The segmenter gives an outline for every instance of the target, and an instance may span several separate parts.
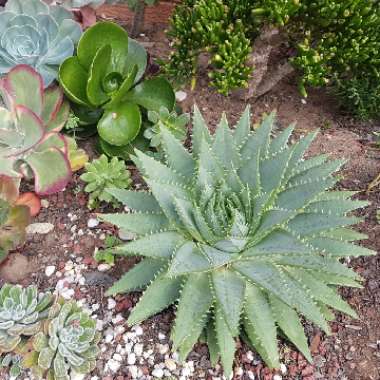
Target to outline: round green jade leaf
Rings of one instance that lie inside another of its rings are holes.
[[[101,138],[111,145],[121,146],[126,145],[135,139],[140,130],[141,124],[141,114],[139,108],[136,104],[128,103],[116,104],[112,109],[106,111],[98,124],[98,132]]]
[[[87,95],[86,86],[87,88],[88,75],[85,69],[81,65],[77,57],[70,57],[64,61],[61,65],[59,69],[59,81],[67,96],[70,100],[82,106],[91,107],[91,105]]]
[[[123,28],[116,24],[111,22],[99,22],[86,31],[81,38],[78,44],[77,55],[80,63],[84,68],[89,69],[99,49],[109,44],[112,49],[112,64],[110,70],[125,74],[127,70],[127,60],[129,40],[127,32]]]

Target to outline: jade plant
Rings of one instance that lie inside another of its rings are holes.
[[[38,294],[37,287],[31,286],[24,288],[18,285],[4,284],[0,291],[0,353],[7,353],[15,350],[17,346],[21,343],[22,338],[33,336],[39,332],[42,326],[42,321],[48,317],[50,308],[54,300],[52,293]]]
[[[169,112],[168,108],[162,107],[158,111],[148,111],[148,120],[153,124],[144,131],[144,137],[150,140],[150,146],[156,148],[160,147],[161,143],[161,130],[165,128],[169,130],[177,139],[183,142],[186,138],[187,134],[186,126],[189,122],[190,119],[189,114],[185,113],[178,115],[175,111]]]
[[[15,66],[19,64],[28,64],[35,68],[42,76],[45,88],[57,78],[59,65],[68,57],[73,55],[75,46],[82,32],[80,25],[74,20],[72,13],[60,6],[49,6],[41,0],[9,0],[0,12],[0,74],[6,74]]]
[[[17,181],[9,177],[1,175],[0,178],[0,262],[4,260],[7,257],[8,251],[14,249],[24,241],[26,234],[26,228],[30,222],[30,208],[18,200],[20,201],[18,185]]]
[[[96,358],[99,352],[98,343],[100,339],[100,335],[96,329],[96,322],[74,302],[63,303],[56,317],[46,321],[43,330],[37,333],[33,339],[33,348],[29,354],[25,358],[24,363],[27,367],[31,368],[34,375],[39,378],[47,378],[53,380],[67,380],[78,374],[86,374],[90,372],[95,368],[96,362]]]
[[[111,22],[100,22],[87,30],[82,36],[78,44],[77,55],[69,58],[61,65],[59,75],[60,82],[66,94],[71,101],[89,111],[99,109],[104,112],[97,124],[97,129],[101,139],[112,146],[124,147],[131,143],[138,136],[142,123],[142,111],[158,111],[162,105],[171,111],[174,107],[175,97],[172,87],[164,78],[156,77],[147,79],[143,78],[147,64],[147,54],[144,48],[134,40],[129,38],[127,32],[119,26]]]
[[[99,202],[106,202],[111,203],[115,206],[118,204],[117,200],[105,189],[110,188],[125,189],[129,188],[132,182],[130,173],[127,168],[125,162],[115,157],[109,160],[106,155],[101,155],[100,157],[85,165],[85,173],[82,174],[80,178],[87,183],[84,189],[89,195],[88,207],[91,209],[96,208]]]
[[[136,240],[116,247],[114,252],[119,255],[144,257],[141,261],[108,290],[108,295],[144,289],[142,297],[129,316],[128,325],[136,324],[176,303],[176,316],[171,335],[174,350],[184,359],[201,336],[205,337],[214,365],[220,357],[227,378],[231,374],[238,336],[243,336],[254,347],[270,367],[279,368],[278,335],[286,336],[308,360],[312,360],[301,320],[301,315],[328,333],[330,329],[327,321],[333,319],[332,308],[356,318],[356,312],[338,295],[337,286],[360,287],[360,276],[341,262],[343,257],[369,255],[375,252],[350,243],[367,237],[348,228],[362,220],[347,213],[364,206],[368,203],[349,199],[355,192],[331,190],[340,178],[333,175],[344,164],[343,160],[331,160],[325,155],[305,159],[304,155],[317,133],[311,133],[294,144],[287,143],[295,126],[290,126],[275,137],[271,137],[275,116],[274,112],[266,117],[255,131],[251,131],[249,108],[244,112],[234,131],[229,128],[227,120],[223,115],[214,135],[211,135],[197,107],[194,111],[191,152],[187,151],[171,133],[164,129],[162,136],[166,163],[159,162],[140,151],[135,151],[135,162],[151,191],[108,190],[134,212],[129,213],[100,215],[101,219],[137,236]]]
[[[42,76],[29,66],[25,65],[18,65],[9,72],[0,82],[0,93],[5,103],[5,107],[0,107],[0,174],[27,179],[34,177],[35,191],[39,194],[49,194],[63,190],[71,177],[71,169],[68,154],[67,139],[59,133],[66,121],[69,113],[69,104],[64,100],[62,91],[57,87],[50,87],[44,91]]]

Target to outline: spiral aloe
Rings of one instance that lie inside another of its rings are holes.
[[[339,180],[332,175],[344,164],[342,160],[329,161],[326,155],[318,156],[306,160],[302,157],[317,133],[311,133],[292,146],[287,144],[294,127],[290,126],[273,139],[270,134],[276,117],[273,113],[265,118],[255,132],[250,132],[250,114],[248,108],[232,132],[224,115],[214,135],[210,134],[200,113],[195,108],[191,154],[165,129],[162,134],[166,165],[136,150],[135,161],[152,193],[114,190],[110,193],[136,212],[124,214],[106,214],[100,218],[134,234],[139,237],[134,241],[115,248],[116,254],[144,256],[143,260],[121,278],[107,293],[113,294],[147,288],[129,317],[128,324],[132,326],[173,304],[177,304],[176,320],[171,335],[174,349],[179,351],[182,358],[186,357],[203,332],[214,363],[220,357],[227,376],[231,373],[235,351],[235,339],[241,334],[245,335],[270,367],[279,367],[277,336],[280,330],[310,361],[311,356],[300,319],[301,314],[328,333],[329,327],[326,321],[332,318],[330,307],[355,317],[357,313],[337,295],[336,286],[343,285],[354,287],[359,286],[360,277],[339,261],[342,257],[374,254],[371,250],[349,243],[366,237],[346,227],[360,222],[360,219],[346,214],[357,208],[367,206],[366,202],[349,200],[353,193],[346,191],[329,191]]]

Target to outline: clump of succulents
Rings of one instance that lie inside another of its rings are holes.
[[[50,320],[46,321],[44,330],[35,335],[33,342],[33,350],[26,360],[34,375],[40,378],[46,378],[54,380],[68,379],[75,374],[86,374],[90,372],[95,368],[96,362],[96,358],[99,352],[98,343],[100,339],[100,335],[96,330],[96,322],[74,302],[69,302],[63,304],[55,317]]]
[[[166,129],[170,131],[178,140],[183,142],[186,138],[187,134],[186,126],[189,122],[190,119],[189,114],[185,113],[178,115],[176,111],[170,112],[166,107],[161,107],[158,112],[156,111],[148,111],[148,119],[153,125],[149,127],[144,131],[144,135],[150,142],[150,146],[156,148],[160,147],[162,138],[161,137],[161,133],[162,129]]]
[[[77,56],[68,58],[61,66],[59,76],[62,87],[71,101],[87,109],[101,109],[103,114],[98,122],[97,127],[100,138],[110,145],[122,149],[135,140],[139,133],[142,123],[142,110],[158,110],[163,106],[170,110],[174,108],[175,97],[172,87],[164,78],[158,77],[147,79],[143,79],[147,64],[147,54],[144,48],[134,40],[129,38],[127,32],[116,24],[109,22],[100,22],[88,29],[81,38],[78,45]]]
[[[0,262],[4,260],[7,257],[8,251],[14,249],[24,241],[26,233],[25,229],[30,224],[30,211],[29,207],[23,204],[18,204],[19,196],[18,184],[12,178],[0,175]]]
[[[68,155],[67,138],[59,133],[66,122],[69,112],[69,105],[64,99],[62,91],[57,87],[50,87],[44,91],[42,76],[29,66],[25,65],[18,65],[9,72],[0,82],[0,93],[5,103],[5,107],[0,107],[0,174],[15,177],[34,178],[36,194],[49,194],[63,190],[71,177],[71,169]]]
[[[127,256],[143,256],[142,260],[107,291],[109,295],[146,288],[140,300],[131,313],[127,322],[130,326],[140,322],[176,303],[176,316],[171,335],[174,350],[178,350],[182,358],[186,357],[201,335],[205,337],[214,363],[220,358],[227,377],[231,374],[236,346],[235,339],[243,334],[271,368],[280,366],[277,336],[283,333],[311,362],[311,356],[300,319],[302,315],[328,333],[330,329],[327,320],[334,318],[330,308],[336,309],[356,318],[356,312],[338,295],[337,286],[360,287],[360,277],[340,261],[343,257],[375,254],[370,250],[350,243],[367,237],[348,228],[362,219],[347,214],[353,210],[367,206],[366,202],[349,200],[353,192],[331,190],[339,179],[333,175],[343,164],[343,160],[331,160],[325,155],[304,159],[304,154],[317,134],[312,132],[295,144],[287,144],[295,126],[291,126],[274,137],[270,137],[276,117],[273,113],[266,117],[255,131],[251,131],[249,109],[243,114],[234,131],[229,128],[227,120],[223,115],[214,135],[210,134],[201,114],[195,109],[193,123],[191,152],[187,151],[169,131],[163,130],[162,135],[166,163],[159,162],[140,151],[135,152],[135,161],[151,192],[109,191],[134,212],[102,215],[102,219],[136,235],[136,240],[115,248],[115,253]]]
[[[7,353],[15,350],[23,338],[32,336],[36,334],[40,331],[42,324],[42,320],[49,316],[49,309],[53,303],[54,299],[52,293],[38,294],[37,287],[31,286],[24,288],[18,285],[4,284],[0,291],[0,353]]]
[[[15,379],[21,374],[22,370],[21,363],[22,358],[20,355],[8,353],[1,358],[1,360],[0,367],[5,368],[9,368],[9,374],[11,378],[11,379]]]
[[[85,173],[82,174],[80,178],[87,183],[84,189],[89,195],[88,207],[91,209],[95,208],[101,202],[112,203],[115,207],[117,204],[117,199],[106,190],[110,188],[125,189],[129,188],[132,182],[130,173],[124,161],[114,157],[109,160],[106,155],[101,155],[100,157],[85,165]]]
[[[73,55],[75,46],[82,32],[79,24],[73,20],[72,13],[60,6],[49,6],[41,0],[9,0],[0,12],[0,74],[7,74],[15,65],[26,64],[32,66],[42,77],[45,88],[57,78],[59,65],[68,57]]]

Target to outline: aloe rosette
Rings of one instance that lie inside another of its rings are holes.
[[[142,109],[159,111],[161,106],[173,110],[175,99],[172,87],[164,78],[158,77],[147,79],[143,79],[147,64],[147,54],[144,48],[134,40],[129,38],[127,32],[121,27],[111,22],[100,22],[86,30],[78,43],[77,56],[68,58],[60,67],[59,80],[67,96],[75,103],[87,109],[102,109],[104,112],[97,125],[99,136],[107,143],[113,146],[126,146],[136,138],[139,133],[142,122]]]
[[[56,5],[50,6],[39,0],[9,0],[0,13],[0,74],[7,74],[15,65],[26,64],[31,66],[42,75],[45,88],[57,78],[59,65],[68,57],[73,56],[74,48],[82,33],[81,27],[73,18],[72,13],[62,7]]]
[[[0,174],[15,177],[35,178],[35,191],[39,194],[50,194],[62,190],[67,184],[71,176],[71,169],[68,157],[67,139],[59,133],[66,122],[69,114],[69,105],[64,99],[62,91],[57,87],[50,87],[44,91],[42,76],[29,66],[25,65],[18,65],[9,72],[0,82],[0,92],[6,107],[0,107]]]
[[[4,284],[0,291],[0,353],[6,353],[14,350],[19,344],[23,337],[29,337],[38,333],[42,326],[42,320],[48,317],[49,313],[49,309],[53,302],[54,298],[51,293],[39,294],[36,286],[30,286],[26,288],[16,285]]]
[[[303,159],[304,154],[317,133],[311,133],[293,145],[287,144],[294,127],[290,126],[275,137],[271,137],[275,114],[268,115],[254,132],[250,130],[250,117],[248,108],[232,132],[224,116],[214,135],[210,134],[200,113],[195,109],[192,136],[192,151],[188,152],[173,135],[166,130],[162,130],[162,147],[167,163],[162,163],[139,151],[135,152],[135,162],[152,192],[139,192],[124,190],[108,190],[134,212],[121,214],[104,214],[100,218],[136,235],[136,240],[113,249],[121,255],[145,257],[108,290],[108,295],[145,289],[142,297],[129,316],[128,325],[139,323],[173,304],[177,304],[176,317],[171,336],[174,350],[178,350],[182,358],[186,357],[201,335],[206,338],[213,364],[220,358],[227,376],[231,374],[236,346],[235,339],[242,334],[259,353],[270,367],[280,367],[277,336],[280,332],[294,344],[308,360],[312,360],[300,317],[304,317],[323,329],[328,334],[330,330],[327,321],[334,318],[330,308],[337,309],[355,318],[356,313],[337,293],[337,286],[359,287],[360,277],[339,260],[344,257],[374,254],[370,250],[350,243],[367,237],[347,227],[361,221],[347,213],[366,206],[367,202],[350,200],[354,192],[330,190],[340,179],[332,175],[344,164],[342,160],[329,161],[326,155]]]
[[[55,317],[46,323],[44,330],[38,333],[33,340],[33,350],[24,361],[27,365],[38,378],[46,378],[50,380],[70,380],[70,375],[79,374],[85,374],[90,372],[95,368],[96,358],[99,352],[98,343],[101,335],[96,331],[96,322],[74,302],[69,302],[62,305],[59,311]]]

